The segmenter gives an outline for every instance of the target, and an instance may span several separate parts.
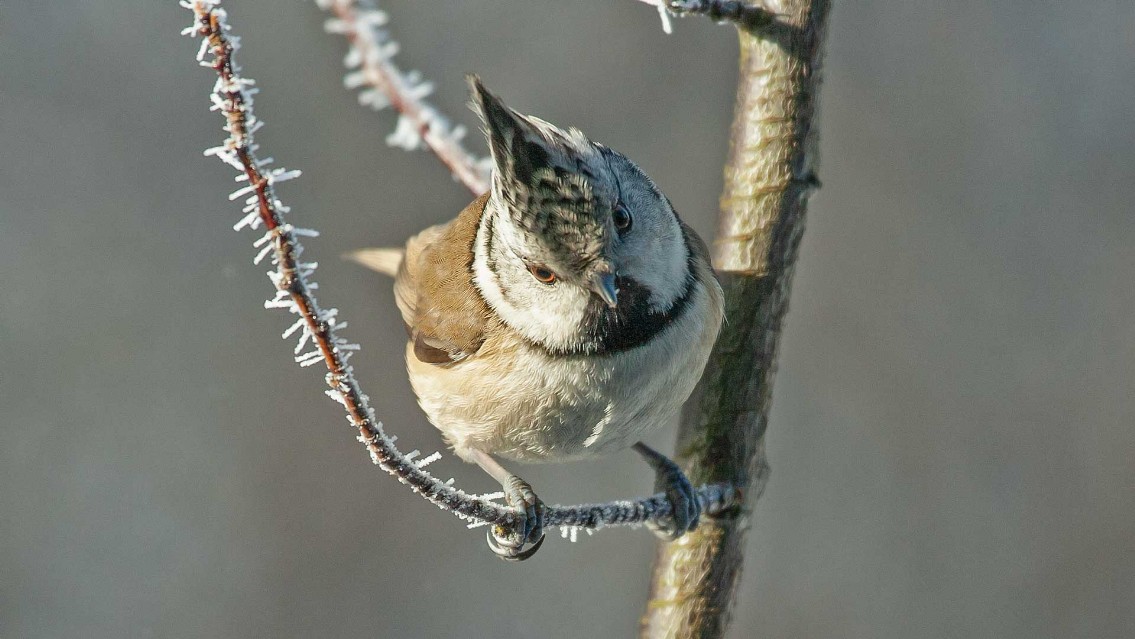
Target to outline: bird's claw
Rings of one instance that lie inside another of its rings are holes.
[[[530,558],[540,547],[544,540],[543,523],[546,509],[544,503],[537,497],[529,484],[513,474],[503,487],[507,504],[516,508],[522,521],[518,531],[510,534],[498,526],[492,526],[487,535],[487,541],[490,548],[497,556],[510,561],[520,561]]]
[[[700,520],[701,506],[693,486],[679,466],[667,457],[640,443],[636,448],[656,472],[655,491],[666,493],[671,505],[669,516],[659,520],[650,521],[646,524],[658,538],[670,541],[677,539],[698,526]]]
[[[495,526],[486,533],[486,540],[490,550],[500,558],[507,561],[522,561],[527,559],[534,555],[542,545],[546,536],[541,536],[536,542],[527,548],[523,548],[523,545],[515,546],[508,544],[506,536],[498,536]]]

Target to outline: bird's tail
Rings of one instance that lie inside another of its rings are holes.
[[[405,249],[397,248],[367,248],[344,254],[344,258],[355,262],[373,271],[392,277],[396,275],[404,257]]]

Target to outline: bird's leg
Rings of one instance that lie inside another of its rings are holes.
[[[632,446],[656,472],[655,491],[665,492],[672,506],[671,516],[668,521],[656,524],[648,524],[652,531],[662,539],[671,540],[677,539],[687,532],[697,527],[701,511],[701,505],[689,480],[675,462],[642,442],[638,442]]]
[[[502,485],[506,502],[517,509],[523,521],[520,531],[515,534],[506,534],[496,526],[492,527],[486,537],[491,550],[501,558],[512,561],[522,561],[532,556],[544,542],[543,524],[545,512],[545,505],[536,495],[528,483],[502,466],[492,457],[483,451],[471,450],[465,455],[477,464]],[[531,543],[529,549],[524,547]]]

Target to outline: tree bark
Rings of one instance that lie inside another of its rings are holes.
[[[749,515],[768,478],[764,442],[782,324],[786,312],[793,271],[804,226],[807,196],[817,185],[817,138],[814,122],[819,84],[820,54],[830,4],[828,0],[782,0],[778,3],[748,3],[756,10],[765,9],[774,16],[769,24],[740,24],[740,77],[713,260],[726,294],[726,321],[702,380],[684,408],[677,446],[677,458],[694,484],[725,482],[739,487],[745,498],[744,505],[703,519],[698,529],[674,542],[661,545],[656,556],[649,601],[642,625],[642,635],[651,638],[721,638],[727,629],[741,571]]]

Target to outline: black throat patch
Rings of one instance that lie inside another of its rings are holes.
[[[644,345],[682,317],[689,307],[695,291],[696,281],[694,255],[688,251],[687,270],[681,294],[666,311],[657,311],[651,307],[650,298],[651,291],[633,279],[618,277],[616,281],[619,290],[617,308],[610,308],[596,296],[592,296],[584,315],[581,338],[579,344],[569,347],[550,347],[545,344],[534,344],[550,354],[559,356],[576,355],[605,355],[626,351]]]
[[[616,279],[619,290],[619,304],[613,310],[596,297],[592,298],[585,314],[585,334],[578,352],[593,354],[607,354],[629,350],[645,344],[683,316],[690,303],[694,288],[694,279],[691,273],[687,278],[681,295],[668,310],[660,312],[651,309],[649,302],[650,291],[634,280],[620,278]]]
[[[578,343],[568,346],[552,346],[520,334],[526,343],[552,356],[605,355],[627,351],[645,344],[683,317],[690,305],[695,291],[697,266],[690,239],[683,227],[682,232],[687,254],[687,268],[681,292],[666,311],[654,310],[650,303],[651,290],[632,278],[617,277],[618,299],[617,307],[612,309],[596,296],[591,297],[585,310]],[[496,263],[494,247],[493,218],[486,207],[481,220],[486,239],[484,248],[489,269],[496,273]],[[503,296],[508,297],[507,287],[499,278],[495,278]],[[472,277],[472,262],[468,268]]]

